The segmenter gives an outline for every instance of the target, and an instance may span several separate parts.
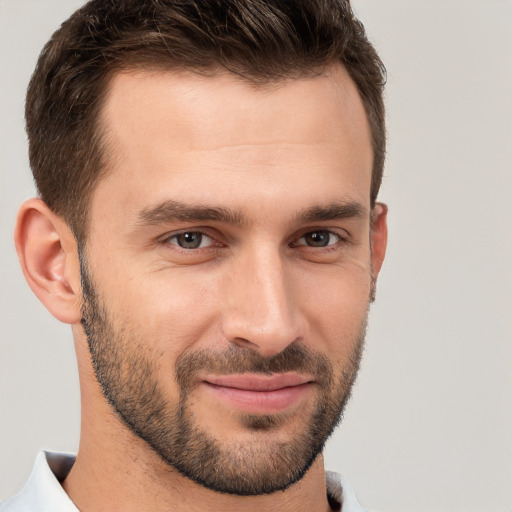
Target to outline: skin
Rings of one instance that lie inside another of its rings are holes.
[[[271,358],[296,343],[327,357],[337,378],[342,374],[364,327],[372,289],[383,261],[386,244],[386,207],[378,203],[372,212],[369,199],[372,161],[369,126],[357,89],[345,70],[334,65],[321,76],[256,87],[225,73],[206,78],[186,72],[127,72],[114,76],[101,118],[112,150],[109,171],[96,187],[89,210],[90,230],[85,247],[88,267],[99,297],[116,325],[137,333],[141,349],[155,364],[158,379],[170,404],[180,399],[173,372],[180,357],[203,350],[222,352],[237,346]],[[121,421],[103,395],[95,375],[81,321],[82,299],[77,245],[67,225],[37,198],[26,202],[20,210],[15,238],[22,267],[30,286],[54,316],[73,326],[82,395],[82,426],[80,448],[75,464],[63,486],[81,511],[208,510],[328,510],[322,455],[318,456],[304,477],[286,490],[266,495],[243,497],[217,493],[196,484],[169,467]],[[286,420],[269,433],[249,434],[236,407],[211,393],[199,381],[191,392],[190,411],[222,446],[256,439],[263,451],[289,439],[312,413],[319,392],[313,385],[285,410]],[[166,215],[158,220],[147,212],[175,200],[195,209],[199,206],[228,209],[236,219],[185,220]],[[307,210],[350,204],[359,214],[312,221],[303,217]],[[191,250],[179,248],[177,233],[204,232],[203,247]],[[308,232],[328,233],[329,247],[311,247]]]

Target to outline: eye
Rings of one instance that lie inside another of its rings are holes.
[[[167,242],[178,246],[184,249],[197,249],[206,247],[211,246],[213,242],[214,242],[212,238],[201,232],[195,231],[190,231],[173,235],[167,239]]]
[[[293,245],[295,246],[299,245],[313,247],[326,247],[334,245],[341,240],[341,237],[335,233],[327,230],[319,230],[315,231],[312,231],[305,234],[296,241]]]

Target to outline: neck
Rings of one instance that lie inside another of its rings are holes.
[[[284,491],[279,491],[268,495],[250,496],[237,496],[219,493],[200,486],[168,466],[139,439],[132,439],[130,443],[120,443],[120,435],[113,439],[109,436],[104,437],[96,432],[95,438],[88,442],[88,438],[82,438],[76,461],[67,478],[63,483],[63,487],[80,511],[85,512],[117,511],[130,512],[162,511],[185,512],[204,512],[226,510],[297,512],[314,510],[325,511],[329,510],[327,499],[323,458],[320,454],[304,477]]]

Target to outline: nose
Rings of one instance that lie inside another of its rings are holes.
[[[291,344],[300,340],[305,336],[307,323],[300,309],[299,285],[286,267],[279,252],[260,250],[244,257],[231,268],[229,285],[225,292],[229,297],[222,321],[223,333],[229,341],[239,346],[255,350],[265,357],[269,357],[278,354]]]

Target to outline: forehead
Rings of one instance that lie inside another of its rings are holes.
[[[256,195],[277,199],[284,194],[291,200],[302,201],[306,192],[321,197],[332,177],[340,180],[347,195],[366,203],[369,196],[372,161],[370,131],[363,105],[354,83],[342,66],[333,66],[321,75],[311,78],[289,80],[263,85],[255,85],[227,73],[207,77],[184,71],[134,71],[119,73],[112,78],[101,118],[107,137],[112,170],[99,184],[93,198],[93,204],[115,194],[122,196],[120,202],[143,208],[170,199],[223,203],[258,199]]]
[[[148,134],[143,124],[150,121],[152,130],[158,130],[163,134],[172,130],[175,143],[182,148],[197,149],[223,146],[226,137],[230,138],[229,145],[254,141],[286,142],[286,133],[278,121],[284,116],[289,127],[294,127],[293,142],[315,143],[326,137],[340,135],[353,145],[364,131],[369,136],[369,129],[364,108],[356,87],[346,70],[338,65],[332,65],[322,74],[312,78],[290,79],[264,84],[257,84],[249,82],[229,73],[221,72],[213,76],[205,76],[187,71],[148,71],[134,70],[118,73],[111,80],[102,117],[108,131],[121,138]]]
[[[110,82],[103,118],[109,128],[115,128],[118,135],[129,135],[137,131],[146,114],[153,113],[152,122],[159,121],[159,128],[169,129],[171,120],[175,129],[174,135],[186,140],[192,148],[222,145],[222,139],[226,134],[243,143],[255,139],[275,141],[277,135],[280,139],[284,135],[275,121],[284,113],[290,126],[307,128],[301,134],[309,143],[313,143],[326,134],[344,131],[343,135],[348,135],[346,121],[353,127],[352,135],[356,136],[357,131],[367,129],[364,108],[354,83],[343,66],[334,65],[317,77],[290,79],[262,84],[253,83],[226,72],[220,72],[213,76],[205,76],[183,70],[171,71],[142,71],[137,69],[116,74]],[[217,122],[221,119],[225,130],[220,131]],[[240,121],[246,121],[245,129],[240,131]],[[234,127],[238,128],[235,133],[228,131]],[[311,129],[319,136],[314,138]],[[123,133],[122,127],[129,129]],[[312,126],[315,121],[320,124]]]

